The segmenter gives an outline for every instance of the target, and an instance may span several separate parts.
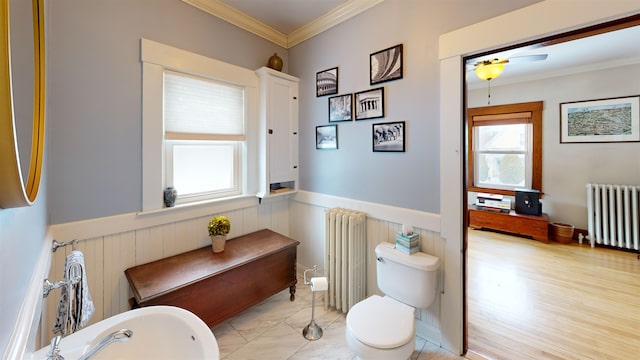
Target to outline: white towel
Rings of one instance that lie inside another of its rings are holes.
[[[66,258],[63,279],[68,280],[72,279],[76,276],[80,275],[81,279],[76,283],[69,285],[63,285],[61,288],[61,296],[56,319],[53,330],[54,334],[58,334],[64,336],[75,332],[86,326],[95,311],[95,307],[92,300],[88,287],[87,278],[84,263],[84,257],[81,251],[73,250]]]

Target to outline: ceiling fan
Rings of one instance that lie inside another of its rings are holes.
[[[506,64],[511,63],[522,62],[539,61],[544,60],[549,56],[546,54],[536,54],[532,55],[526,55],[514,56],[506,58],[497,57],[488,59],[480,60],[471,63],[472,68],[468,70],[474,70],[479,79],[488,81],[496,78],[501,75]]]
[[[504,70],[505,64],[521,62],[539,61],[546,60],[549,54],[533,54],[531,55],[516,55],[509,57],[495,57],[487,59],[476,60],[477,59],[471,59],[467,61],[468,67],[468,71],[474,70],[477,77],[482,80],[487,80],[488,84],[488,105],[490,105],[491,97],[491,80],[496,78],[501,75]]]

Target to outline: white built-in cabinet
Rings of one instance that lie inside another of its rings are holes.
[[[260,182],[257,196],[262,199],[266,197],[283,195],[295,192],[298,188],[298,85],[299,79],[284,73],[266,67],[262,67],[256,71],[260,79],[260,156]]]

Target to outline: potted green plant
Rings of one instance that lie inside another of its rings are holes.
[[[230,230],[230,222],[227,216],[215,216],[209,221],[208,228],[208,232],[212,242],[212,248],[214,253],[218,253],[224,251],[226,240],[227,235]]]

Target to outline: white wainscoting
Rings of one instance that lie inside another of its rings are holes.
[[[127,268],[206,246],[211,244],[207,229],[208,220],[215,215],[227,215],[232,223],[229,239],[265,228],[268,228],[285,235],[289,235],[289,201],[286,196],[275,199],[264,199],[260,205],[255,198],[237,199],[220,204],[179,209],[170,209],[152,214],[128,214],[51,226],[52,237],[60,242],[78,239],[77,249],[84,253],[88,284],[96,309],[91,324],[130,309],[129,299],[133,297],[124,273]],[[60,288],[52,291],[46,299],[42,315],[41,342],[40,346],[46,346],[53,335],[52,330],[60,297]],[[59,280],[63,277],[65,258],[72,248],[69,246],[59,249],[52,254],[49,278],[53,281]],[[110,234],[109,228],[114,229]]]
[[[300,241],[298,249],[298,272],[316,265],[323,267],[324,251],[324,210],[339,206],[367,212],[368,261],[367,266],[367,295],[380,293],[376,285],[374,247],[381,242],[395,242],[395,235],[403,224],[414,226],[414,230],[420,233],[422,251],[439,257],[444,269],[444,252],[445,244],[439,233],[440,220],[439,215],[406,209],[301,191],[294,196],[266,199],[259,203],[254,199],[239,199],[214,206],[205,206],[192,209],[172,209],[151,214],[126,214],[110,217],[51,226],[52,237],[59,241],[80,240],[76,247],[84,253],[89,286],[97,311],[91,319],[93,323],[130,309],[129,299],[133,297],[124,274],[127,268],[209,245],[210,241],[206,229],[211,216],[221,214],[227,215],[232,223],[231,238],[265,228],[271,229]],[[436,343],[440,343],[440,296],[432,306],[418,313],[418,333]],[[42,346],[46,346],[51,336],[61,290],[53,290],[45,301],[42,317]],[[52,255],[49,279],[58,280],[62,277],[66,255],[71,251],[70,247],[61,248]],[[441,278],[440,289],[444,283]]]

